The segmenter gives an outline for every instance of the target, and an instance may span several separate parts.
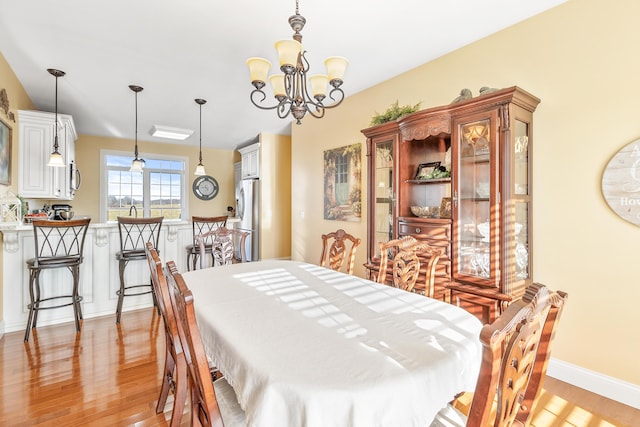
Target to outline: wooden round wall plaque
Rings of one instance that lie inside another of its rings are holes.
[[[602,191],[605,199],[612,210],[623,219],[636,225],[640,225],[640,138],[625,146],[614,155],[605,168],[602,179]]]

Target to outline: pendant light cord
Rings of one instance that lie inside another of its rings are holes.
[[[199,164],[202,164],[202,104],[199,104],[200,114],[199,121],[200,119],[199,128]]]
[[[54,152],[58,152],[58,77],[56,74],[55,79],[55,129],[54,148]]]
[[[138,127],[138,104],[137,100],[138,96],[138,92],[136,90],[135,95],[135,149],[134,153],[136,161],[138,158],[138,147],[137,143]]]

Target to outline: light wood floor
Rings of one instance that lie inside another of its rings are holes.
[[[156,414],[155,409],[164,354],[164,336],[160,318],[151,308],[123,314],[121,325],[116,325],[114,316],[85,320],[80,334],[76,334],[73,324],[37,328],[27,344],[23,343],[23,332],[8,333],[0,341],[0,426],[165,426],[170,416],[170,405],[164,414]],[[548,377],[540,406],[532,419],[534,427],[561,427],[640,426],[640,411],[552,379]],[[182,426],[188,425],[188,417],[184,416]]]

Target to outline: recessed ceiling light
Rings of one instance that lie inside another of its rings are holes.
[[[194,131],[189,129],[184,129],[178,128],[159,125],[153,125],[150,131],[150,134],[155,137],[165,138],[179,140],[183,140],[187,138],[192,135]]]

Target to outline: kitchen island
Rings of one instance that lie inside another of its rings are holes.
[[[80,268],[79,292],[83,299],[81,304],[84,318],[88,318],[112,314],[115,322],[117,298],[116,292],[119,288],[119,269],[115,254],[120,248],[118,227],[116,222],[90,224],[87,232],[84,249],[84,260]],[[29,295],[29,272],[26,265],[26,260],[34,257],[34,246],[33,227],[29,224],[9,225],[0,223],[0,231],[3,237],[2,252],[2,291],[3,317],[0,323],[0,337],[3,333],[24,330],[27,323]],[[181,271],[186,271],[186,246],[192,243],[192,227],[189,221],[165,220],[162,225],[158,250],[163,261],[173,260]],[[71,273],[65,269],[42,272],[45,293],[58,294],[67,292],[71,285]],[[52,310],[41,311],[38,317],[38,327],[48,325],[73,321],[73,310],[70,306]],[[149,268],[145,262],[131,262],[125,272],[128,282],[149,283]],[[123,311],[127,311],[152,306],[152,295],[128,296],[124,301]],[[232,227],[238,220],[230,217],[226,226]]]

